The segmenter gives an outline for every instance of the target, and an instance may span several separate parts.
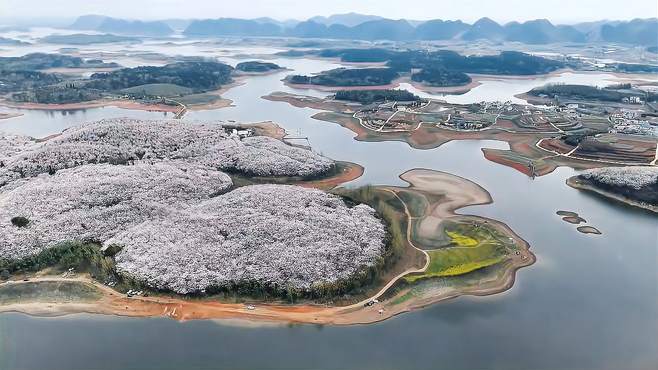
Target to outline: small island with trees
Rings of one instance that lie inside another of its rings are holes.
[[[309,85],[337,87],[382,86],[391,84],[399,78],[407,77],[412,81],[432,87],[448,87],[465,86],[473,82],[469,74],[516,75],[532,75],[549,73],[565,67],[565,63],[519,52],[505,51],[497,55],[471,56],[464,56],[452,51],[443,50],[431,52],[421,51],[402,51],[372,48],[374,49],[328,49],[316,51],[309,51],[304,54],[324,58],[339,58],[342,62],[357,63],[384,63],[386,67],[368,68],[335,69],[311,76],[293,75],[286,79],[288,83],[296,85]]]
[[[635,90],[629,82],[625,84],[614,85],[603,87],[604,88],[594,86],[569,84],[550,84],[530,90],[526,95],[533,97],[546,98],[558,100],[577,100],[626,103],[641,103],[645,101],[651,102],[658,101],[658,93],[636,89]]]
[[[234,77],[240,77],[236,69],[226,64],[212,60],[198,59],[170,63],[163,66],[144,66],[132,68],[121,68],[117,63],[108,63],[95,59],[85,59],[63,55],[37,53],[18,57],[0,58],[0,93],[5,93],[4,104],[17,107],[47,108],[54,107],[78,107],[112,105],[128,106],[139,109],[153,109],[168,112],[175,112],[177,116],[185,113],[188,108],[203,107],[211,107],[219,108],[229,105],[231,101],[222,99],[220,94],[224,88],[229,87],[235,82]],[[240,71],[252,71],[243,73],[264,73],[255,71],[273,71],[281,69],[276,64],[259,62],[247,62],[239,64]],[[95,72],[90,75],[59,73],[63,70],[84,69]]]
[[[420,97],[406,90],[398,89],[388,89],[386,90],[345,90],[337,91],[334,97],[337,100],[358,102],[365,105],[377,102],[392,101],[419,101]]]
[[[601,195],[607,198],[622,202],[634,206],[650,210],[654,212],[658,212],[658,168],[654,166],[634,166],[630,167],[606,167],[588,170],[567,180],[567,184],[575,188],[593,192]]]
[[[268,73],[282,70],[283,68],[275,63],[258,61],[249,61],[245,62],[241,62],[235,66],[236,71],[239,71],[247,73]]]
[[[326,71],[319,74],[311,76],[293,75],[287,78],[288,83],[295,85],[315,85],[335,87],[372,86],[390,85],[398,76],[398,73],[389,68],[363,68],[355,69],[339,68],[332,70]]]
[[[413,73],[411,77],[411,81],[417,82],[434,87],[447,87],[467,85],[473,81],[470,76],[463,72],[451,71],[442,68],[430,67],[425,67],[419,72]]]

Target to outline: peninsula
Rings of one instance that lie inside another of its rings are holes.
[[[454,210],[468,205],[491,203],[490,195],[478,185],[456,176],[428,170],[413,170],[401,176],[411,187],[370,187],[327,191],[332,177],[350,180],[355,165],[335,162],[305,149],[280,142],[280,132],[269,125],[248,126],[192,125],[164,121],[106,120],[73,128],[40,143],[21,137],[3,138],[0,174],[0,228],[5,236],[0,247],[0,270],[6,283],[0,284],[0,297],[59,284],[67,298],[47,295],[0,305],[0,311],[18,311],[36,314],[59,314],[86,312],[134,316],[167,316],[183,319],[232,317],[264,320],[346,324],[374,322],[437,301],[464,294],[492,294],[511,287],[516,269],[535,262],[527,244],[502,223],[480,217],[455,215]],[[436,292],[435,285],[454,287]]]

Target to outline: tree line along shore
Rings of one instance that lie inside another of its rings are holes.
[[[239,63],[234,67],[217,61],[200,58],[194,58],[161,66],[143,66],[132,68],[123,68],[115,63],[108,63],[98,60],[55,54],[34,53],[19,57],[8,57],[0,58],[0,93],[7,94],[9,103],[56,104],[69,104],[91,102],[101,99],[118,99],[176,106],[180,106],[180,101],[195,103],[194,96],[199,102],[202,94],[220,89],[234,82],[234,78],[241,73],[266,73],[282,69],[277,64],[257,61],[248,61]],[[75,77],[46,71],[53,68],[74,70],[79,69],[89,69],[97,71],[88,78]]]
[[[214,297],[281,302],[341,302],[348,305],[373,296],[379,287],[399,282],[404,273],[423,266],[422,254],[409,244],[420,237],[407,233],[408,215],[395,199],[406,199],[412,195],[390,198],[388,191],[362,189],[327,192],[293,184],[337,175],[335,162],[302,148],[293,147],[257,133],[267,132],[263,127],[244,127],[250,134],[218,125],[182,125],[164,121],[123,120],[104,120],[65,130],[62,134],[40,143],[20,136],[5,137],[1,142],[0,228],[5,236],[0,247],[0,271],[3,279],[16,280],[40,271],[89,273],[98,283],[123,292],[169,296]],[[485,254],[455,255],[444,273],[430,272],[421,280],[466,274],[506,260],[509,252],[485,247],[481,250],[497,254],[494,261]],[[482,238],[465,227],[445,234],[442,246]],[[255,181],[234,183],[231,174]],[[280,178],[281,184],[267,184],[270,178]],[[264,183],[255,185],[262,176]]]

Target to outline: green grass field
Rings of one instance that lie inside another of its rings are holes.
[[[511,251],[509,247],[514,246],[506,236],[484,223],[473,223],[472,221],[458,222],[446,221],[443,231],[451,241],[450,245],[442,248],[426,251],[430,257],[430,262],[426,272],[419,274],[415,274],[405,277],[406,282],[413,282],[423,278],[455,276],[466,274],[473,271],[499,263],[506,259]]]

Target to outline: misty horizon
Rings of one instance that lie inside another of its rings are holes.
[[[555,24],[571,24],[603,20],[626,21],[638,18],[644,19],[658,17],[658,5],[652,1],[636,1],[633,7],[620,7],[619,2],[586,0],[575,3],[565,0],[546,1],[541,7],[518,0],[507,0],[502,7],[499,2],[463,1],[458,4],[420,0],[412,7],[400,7],[397,3],[390,1],[377,2],[377,6],[373,7],[372,1],[364,1],[357,4],[340,1],[334,1],[330,3],[310,1],[301,6],[287,0],[274,2],[261,0],[251,1],[255,6],[244,7],[227,4],[220,5],[204,0],[191,0],[183,7],[170,0],[148,0],[140,2],[140,7],[135,7],[134,3],[121,0],[114,1],[111,9],[101,1],[87,1],[73,0],[67,1],[67,6],[62,9],[61,4],[39,0],[25,1],[7,0],[0,4],[0,22],[21,23],[29,20],[45,22],[64,23],[81,15],[96,15],[135,20],[190,19],[209,19],[228,18],[247,19],[270,18],[281,22],[291,20],[304,21],[317,16],[325,16],[354,13],[397,20],[401,19],[420,22],[434,19],[449,20],[460,20],[470,24],[481,18],[487,17],[501,24],[539,19],[546,19]],[[508,10],[514,8],[513,13]]]

